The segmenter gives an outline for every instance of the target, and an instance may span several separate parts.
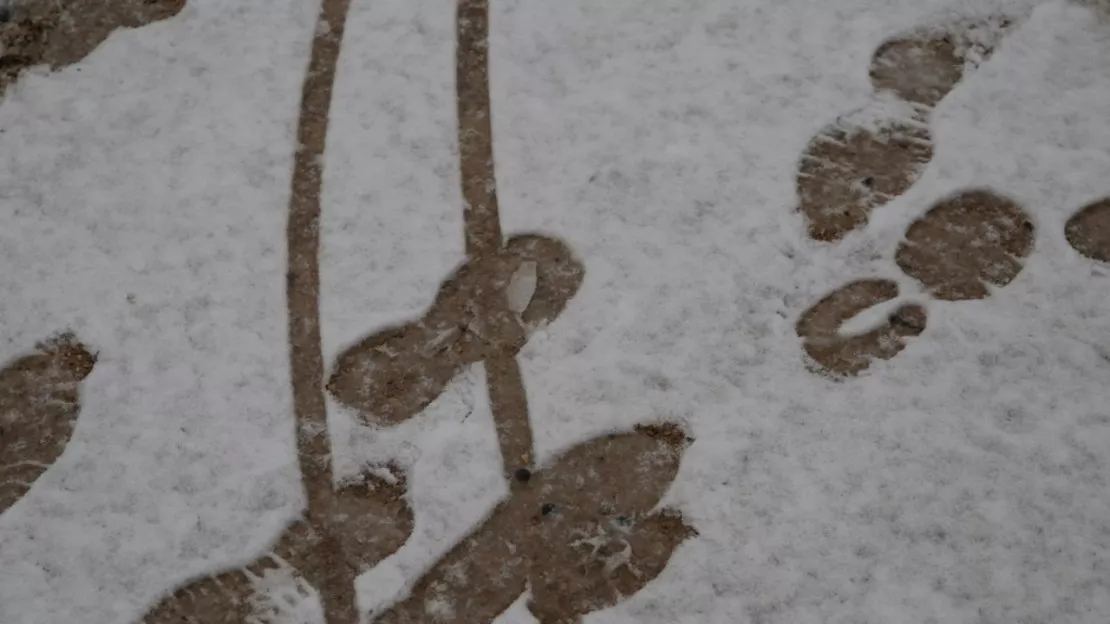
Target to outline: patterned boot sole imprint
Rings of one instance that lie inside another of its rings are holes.
[[[836,241],[867,224],[873,211],[906,192],[918,179],[934,155],[929,119],[932,111],[963,79],[967,70],[989,59],[1002,36],[1012,27],[1012,22],[1003,16],[951,24],[942,29],[925,29],[889,40],[878,47],[872,58],[869,77],[876,92],[894,100],[906,110],[905,115],[883,118],[867,124],[854,121],[868,110],[847,115],[823,129],[810,141],[799,162],[796,183],[800,211],[806,220],[809,237],[822,241]]]
[[[1070,245],[1078,252],[1088,258],[1103,262],[1110,262],[1110,198],[1104,198],[1082,208],[1073,215],[1067,222],[1065,226],[1065,236]]]

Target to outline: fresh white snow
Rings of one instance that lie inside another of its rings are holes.
[[[38,340],[69,327],[100,356],[83,389],[81,415],[68,449],[25,498],[0,516],[0,622],[6,624],[131,623],[149,603],[183,579],[223,563],[250,559],[273,539],[302,503],[294,452],[285,321],[285,223],[294,131],[315,9],[302,1],[249,0],[234,3],[192,0],[177,18],[132,31],[118,31],[85,61],[58,73],[26,75],[0,102],[0,292],[0,356],[6,361],[28,352]]]
[[[676,420],[696,439],[667,498],[701,534],[679,548],[664,574],[622,605],[587,617],[587,624],[1105,623],[1110,616],[1110,389],[1110,269],[1078,256],[1063,239],[1063,224],[1075,210],[1110,191],[1110,18],[1068,1],[778,0],[492,0],[492,95],[501,213],[506,234],[535,230],[564,240],[587,268],[583,286],[561,317],[533,337],[520,356],[540,461],[596,435],[650,421]],[[317,4],[306,0],[191,0],[179,17],[139,30],[118,32],[83,63],[56,74],[27,76],[0,102],[1,359],[11,359],[65,327],[100,352],[71,446],[25,499],[0,516],[0,624],[125,624],[187,576],[254,559],[300,509],[285,339],[284,232],[295,119]],[[363,335],[419,315],[464,254],[456,164],[453,0],[354,0],[337,78],[324,191],[321,316],[326,362]],[[909,193],[875,212],[870,226],[833,245],[812,243],[793,207],[796,163],[809,138],[841,114],[885,105],[866,79],[870,54],[885,39],[912,27],[1001,8],[1023,20],[990,60],[969,76],[932,114],[936,157]],[[928,303],[928,329],[901,354],[851,381],[835,382],[808,372],[793,323],[818,298],[854,278],[898,279],[907,298],[925,299],[891,259],[906,226],[942,197],[968,187],[989,187],[1020,202],[1038,226],[1035,249],[1018,278],[983,302]],[[358,582],[365,608],[392,601],[505,494],[481,367],[473,367],[420,416],[398,427],[371,430],[330,403],[339,472],[394,459],[407,470],[417,529],[405,547]],[[533,623],[519,602],[498,624]]]

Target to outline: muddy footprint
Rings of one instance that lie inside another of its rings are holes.
[[[1013,201],[987,190],[971,189],[941,200],[909,226],[895,256],[896,263],[907,275],[917,280],[933,298],[945,301],[981,299],[991,295],[991,288],[1005,286],[1017,276],[1033,247],[1035,227],[1021,207]],[[862,334],[848,336],[839,332],[843,324],[869,308],[895,299],[899,295],[897,283],[889,280],[871,279],[851,282],[827,296],[803,313],[795,327],[805,350],[819,371],[839,376],[854,375],[868,368],[875,359],[891,359],[906,347],[906,339],[921,334],[926,327],[926,310],[918,304],[905,304],[897,308],[882,325]]]
[[[933,157],[933,140],[929,127],[930,111],[959,84],[968,68],[988,59],[1001,37],[1013,24],[1006,18],[995,17],[978,21],[955,23],[942,29],[924,30],[891,39],[879,46],[873,55],[869,75],[876,92],[888,94],[905,105],[905,113],[863,124],[845,116],[824,128],[809,142],[799,162],[796,183],[800,212],[805,216],[809,237],[823,241],[836,241],[867,224],[873,211],[906,192],[919,178]]]

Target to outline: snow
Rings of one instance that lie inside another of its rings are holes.
[[[234,4],[192,0],[177,18],[134,31],[117,32],[83,63],[54,74],[25,76],[0,103],[0,188],[2,192],[0,342],[4,361],[28,352],[35,342],[69,327],[101,357],[83,387],[83,406],[75,434],[63,456],[24,499],[0,516],[0,623],[131,622],[151,602],[181,580],[224,563],[250,560],[276,535],[301,504],[294,453],[284,306],[284,234],[294,128],[315,9],[299,1],[250,0]]]
[[[538,265],[533,261],[526,261],[521,263],[519,267],[511,276],[505,292],[508,300],[508,309],[520,315],[526,310],[534,295],[537,283],[536,269]]]
[[[1110,371],[1109,270],[1079,256],[1065,242],[1062,225],[1077,208],[1110,193],[1110,22],[1076,3],[888,0],[493,1],[491,95],[504,232],[537,231],[563,239],[587,267],[583,286],[562,316],[532,338],[520,356],[540,461],[600,433],[663,419],[681,421],[695,441],[667,498],[701,534],[681,546],[660,578],[622,604],[586,618],[589,624],[757,624],[831,622],[1105,622],[1110,610],[1109,416],[1105,408]],[[1,285],[0,342],[6,360],[66,327],[100,352],[71,446],[24,500],[0,516],[0,623],[124,623],[187,576],[254,559],[300,508],[285,342],[284,231],[295,118],[317,3],[289,0],[191,0],[181,15],[164,23],[116,34],[83,63],[56,74],[27,76],[0,102]],[[456,163],[452,0],[354,1],[340,63],[325,172],[321,310],[325,361],[373,330],[419,316],[464,254]],[[912,190],[874,213],[870,226],[833,245],[811,242],[793,209],[796,162],[811,136],[841,114],[885,105],[866,80],[869,56],[882,40],[915,26],[1001,7],[1025,20],[933,113],[936,156]],[[800,313],[826,293],[857,277],[896,278],[908,299],[923,296],[891,259],[906,226],[939,199],[968,186],[992,188],[1020,202],[1038,226],[1035,248],[1018,278],[982,302],[928,303],[929,327],[903,353],[854,380],[835,382],[808,372],[793,326]],[[417,527],[407,546],[358,581],[365,608],[387,605],[506,494],[481,367],[473,367],[420,416],[398,427],[371,429],[329,403],[339,473],[395,459],[407,472]],[[531,624],[520,601],[498,623]]]

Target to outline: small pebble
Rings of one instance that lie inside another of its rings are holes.
[[[541,508],[541,514],[544,516],[548,516],[553,512],[555,508],[554,504],[550,503],[544,503]]]
[[[515,473],[515,477],[518,481],[523,482],[528,482],[531,478],[532,474],[531,471],[526,468],[519,468]]]

